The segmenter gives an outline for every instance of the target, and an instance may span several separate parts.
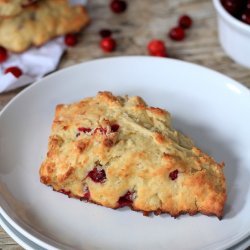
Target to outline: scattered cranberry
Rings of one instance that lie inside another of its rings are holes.
[[[64,41],[66,45],[71,47],[76,45],[78,41],[77,35],[75,34],[68,34],[66,35],[65,36]]]
[[[116,42],[113,38],[109,37],[105,37],[107,38],[103,38],[100,43],[100,47],[101,47],[103,51],[107,52],[111,52],[115,50],[116,48]]]
[[[111,127],[111,132],[117,132],[118,131],[120,126],[117,124],[112,124]]]
[[[119,206],[119,207],[130,206],[133,202],[133,200],[134,192],[128,191],[126,194],[119,198],[118,202]]]
[[[11,73],[17,78],[19,78],[23,73],[21,69],[15,66],[11,67],[10,67],[6,69],[5,69],[4,73],[7,74],[7,73]]]
[[[179,27],[175,27],[171,29],[169,33],[169,36],[172,40],[179,41],[183,40],[185,37],[185,32],[183,28]]]
[[[121,0],[112,0],[110,4],[110,7],[113,12],[117,14],[123,13],[127,8],[127,3],[125,1]]]
[[[192,25],[192,18],[191,20],[190,16],[186,15],[184,15],[180,17],[179,20],[179,26],[184,29],[187,29],[191,27]]]
[[[99,31],[99,35],[103,38],[107,37],[111,37],[112,33],[111,30],[107,29],[102,29]]]
[[[237,15],[240,12],[243,5],[243,1],[241,0],[221,0],[221,2],[223,6],[229,13],[233,15]]]
[[[250,25],[250,9],[246,9],[242,14],[241,16],[241,20],[245,23]]]
[[[78,130],[79,132],[88,133],[92,131],[92,129],[91,128],[79,127]],[[80,135],[79,133],[78,137]]]
[[[246,9],[250,9],[250,0],[247,1]]]
[[[2,63],[6,61],[8,57],[8,54],[6,49],[2,47],[0,47],[0,63]]]
[[[170,172],[169,177],[172,181],[173,180],[177,179],[179,171],[177,170],[173,170],[175,171]]]
[[[106,178],[106,174],[103,168],[102,170],[99,165],[98,167],[96,167],[92,170],[89,172],[87,176],[91,178],[94,182],[101,183],[105,182]]]
[[[151,41],[150,41],[147,47],[150,55],[157,56],[165,57],[167,55],[166,50],[166,48],[164,42],[161,40],[153,40]]]

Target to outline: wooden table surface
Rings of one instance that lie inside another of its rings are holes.
[[[153,38],[163,39],[166,43],[168,50],[169,57],[184,60],[209,67],[233,78],[250,88],[250,70],[234,63],[224,52],[221,48],[218,41],[217,32],[216,14],[212,4],[212,0],[177,0],[173,1],[169,0],[135,0],[127,1],[129,5],[128,10],[123,15],[114,15],[109,9],[108,5],[109,1],[97,0],[90,0],[87,7],[92,20],[91,24],[80,36],[80,40],[77,46],[69,49],[62,59],[59,68],[64,68],[74,64],[89,60],[96,58],[127,55],[147,55],[146,45]],[[169,29],[176,24],[178,16],[184,13],[186,13],[192,16],[194,22],[193,27],[189,30],[185,41],[181,42],[172,42],[166,35]],[[98,33],[101,28],[111,28],[114,32],[114,36],[117,40],[118,46],[116,52],[109,54],[104,54],[99,47],[99,42],[100,38]],[[2,228],[0,228],[0,249],[10,250],[22,249],[17,243],[6,234]],[[0,110],[16,95],[23,89],[19,89],[5,94],[0,94]]]

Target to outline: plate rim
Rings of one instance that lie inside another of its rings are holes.
[[[178,64],[187,65],[207,71],[211,74],[215,74],[228,80],[230,84],[233,84],[236,88],[241,90],[245,94],[250,95],[250,90],[245,86],[239,82],[215,70],[193,63],[187,62],[182,60],[166,58],[159,58],[147,56],[119,56],[115,57],[101,58],[98,59],[90,60],[61,69],[50,74],[36,81],[32,84],[23,90],[8,102],[0,112],[0,118],[13,103],[19,98],[27,92],[31,91],[32,89],[46,81],[52,77],[62,74],[63,72],[67,72],[79,67],[79,68],[87,64],[109,61],[118,60],[140,60],[158,61],[173,62]],[[57,249],[53,245],[49,244],[38,238],[26,230],[19,226],[17,222],[8,215],[0,204],[0,215],[2,215],[5,220],[19,232],[26,237],[38,245],[48,249]],[[221,247],[231,247],[245,239],[250,236],[250,229],[248,232],[242,233],[242,235],[235,240],[232,239],[231,243],[222,245]]]

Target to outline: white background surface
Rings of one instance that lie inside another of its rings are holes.
[[[249,90],[222,75],[198,66],[178,61],[148,57],[129,57],[95,61],[78,65],[52,75],[29,88],[11,102],[0,115],[0,169],[1,213],[10,224],[27,237],[46,248],[58,247],[80,249],[201,249],[221,249],[231,246],[250,234],[250,212],[249,184],[250,174],[250,134],[248,129],[250,122],[250,95]],[[113,210],[67,198],[40,183],[38,171],[47,149],[47,141],[56,104],[76,101],[87,96],[92,96],[101,90],[109,90],[117,94],[141,95],[150,105],[166,108],[172,113],[174,126],[192,138],[196,144],[220,162],[226,161],[225,171],[228,189],[228,197],[223,221],[202,215],[184,216],[174,219],[167,215],[147,217],[127,209]]]

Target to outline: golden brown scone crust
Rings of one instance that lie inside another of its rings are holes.
[[[58,105],[56,111],[49,142],[47,157],[40,167],[40,178],[43,183],[51,186],[55,190],[80,199],[86,199],[91,202],[112,208],[117,208],[128,204],[132,209],[147,213],[152,212],[156,214],[167,213],[175,217],[183,213],[195,214],[199,212],[209,215],[215,215],[221,219],[223,213],[223,209],[226,198],[226,191],[225,178],[223,172],[223,164],[218,164],[210,157],[194,146],[191,140],[171,127],[170,114],[164,110],[147,106],[140,97],[117,97],[108,92],[99,92],[96,97],[84,99],[80,102],[68,105]]]
[[[33,45],[40,46],[56,36],[67,34],[67,33],[78,32],[90,21],[87,13],[83,6],[70,6],[67,0],[43,0],[25,8],[20,15],[10,18],[4,18],[0,19],[0,46],[4,47],[9,50],[15,52],[21,52]]]
[[[31,4],[32,4],[38,1],[39,0],[0,0],[0,18],[9,17],[11,17],[20,14],[25,8]]]

